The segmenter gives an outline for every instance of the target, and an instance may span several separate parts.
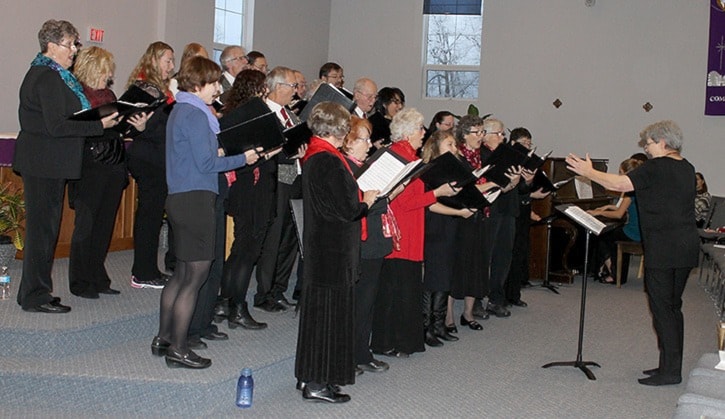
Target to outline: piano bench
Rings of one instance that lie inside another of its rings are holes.
[[[637,277],[638,279],[643,277],[644,273],[644,260],[642,242],[624,241],[616,241],[617,249],[617,260],[616,283],[617,288],[621,288],[621,280],[623,272],[626,274],[628,270],[629,255],[637,255],[641,256],[639,269]],[[626,264],[624,259],[626,255]]]

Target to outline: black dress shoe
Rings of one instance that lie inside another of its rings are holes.
[[[283,296],[278,301],[277,299],[276,304],[282,307],[284,307],[285,311],[295,308],[296,304],[290,302]]]
[[[199,369],[208,368],[211,364],[211,359],[200,357],[191,350],[189,350],[184,354],[180,353],[172,349],[168,349],[165,360],[168,367],[171,368],[178,368],[182,367],[184,368]]]
[[[486,309],[489,313],[493,314],[497,317],[501,318],[508,317],[510,316],[511,312],[501,305],[497,304],[489,303]]]
[[[651,369],[642,371],[642,374],[649,376],[651,376],[655,375],[659,373],[659,368],[653,368],[655,369]]]
[[[368,363],[364,364],[357,364],[357,368],[363,371],[372,372],[383,372],[389,370],[389,364],[379,360],[374,359]]]
[[[638,382],[641,384],[651,386],[658,386],[678,384],[682,382],[681,376],[677,376],[660,374],[656,374],[646,378],[638,379]]]
[[[306,401],[310,401],[317,402],[322,401],[330,403],[342,403],[350,401],[350,396],[342,393],[336,392],[329,385],[320,390],[312,390],[307,386],[305,386],[303,391],[302,396]]]
[[[111,288],[107,288],[102,290],[96,291],[100,294],[111,295],[116,295],[120,294],[120,291]]]
[[[446,325],[445,328],[448,333],[455,334],[453,333],[457,334],[458,332],[458,330],[455,324],[450,324],[452,325]]]
[[[208,347],[207,343],[203,341],[199,338],[190,338],[188,339],[187,340],[187,345],[189,349],[194,349],[198,350],[207,349]]]
[[[483,327],[478,323],[474,320],[468,320],[462,315],[461,314],[460,321],[461,326],[468,326],[471,330],[475,330],[480,331],[478,330],[483,330]]]
[[[410,356],[407,353],[398,351],[395,348],[379,353],[378,354],[390,357],[399,358],[407,358]]]
[[[255,305],[254,304],[254,308],[267,312],[272,313],[276,313],[286,311],[286,308],[277,303],[273,301],[268,300],[263,303]]]
[[[90,299],[96,299],[100,298],[98,292],[93,291],[89,290],[85,290],[85,291],[78,293],[72,292],[73,295],[83,298]]]
[[[473,317],[477,319],[484,320],[485,320],[489,319],[489,315],[487,311],[483,307],[475,306],[474,305],[472,312]]]
[[[230,310],[228,318],[228,328],[233,329],[239,326],[249,330],[259,330],[267,328],[267,323],[259,322],[252,318],[248,310],[248,307],[246,302],[239,304],[234,304],[230,306]]]
[[[524,308],[528,306],[527,303],[520,299],[514,301],[513,300],[509,300],[509,302],[511,305],[519,307]]]
[[[171,344],[158,336],[156,336],[152,341],[151,348],[152,354],[156,356],[165,356]]]
[[[34,312],[56,314],[60,314],[67,313],[71,311],[71,307],[60,304],[60,299],[56,297],[50,302],[33,307],[23,308],[24,311],[30,312]]]
[[[228,334],[227,334],[223,332],[216,331],[205,335],[201,336],[203,339],[215,341],[221,341],[228,340],[229,338]]]
[[[298,380],[296,385],[296,389],[300,391],[302,391],[306,388],[306,383]],[[332,391],[333,391],[340,394],[341,390],[340,386],[336,385],[329,385]]]

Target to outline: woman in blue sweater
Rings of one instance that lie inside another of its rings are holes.
[[[180,91],[176,97],[177,102],[170,115],[167,126],[166,165],[166,175],[168,190],[166,209],[171,225],[174,230],[177,262],[175,272],[162,292],[161,299],[159,332],[152,342],[152,353],[160,356],[165,354],[167,367],[207,368],[212,364],[210,359],[200,357],[187,347],[187,334],[199,289],[207,277],[210,266],[214,258],[215,228],[214,204],[218,191],[218,173],[255,163],[262,149],[250,150],[243,154],[225,157],[219,148],[216,135],[219,131],[219,124],[209,107],[213,99],[218,95],[221,70],[213,61],[202,57],[194,57],[181,68],[177,78]]]

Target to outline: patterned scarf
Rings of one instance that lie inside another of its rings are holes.
[[[50,58],[39,52],[31,63],[31,66],[46,66],[57,72],[61,77],[65,83],[79,99],[83,110],[91,108],[90,103],[83,92],[83,88],[81,84],[72,73]]]

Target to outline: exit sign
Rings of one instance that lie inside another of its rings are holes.
[[[90,42],[99,43],[103,43],[104,33],[105,35],[105,30],[99,28],[89,27],[89,34],[88,39]]]

